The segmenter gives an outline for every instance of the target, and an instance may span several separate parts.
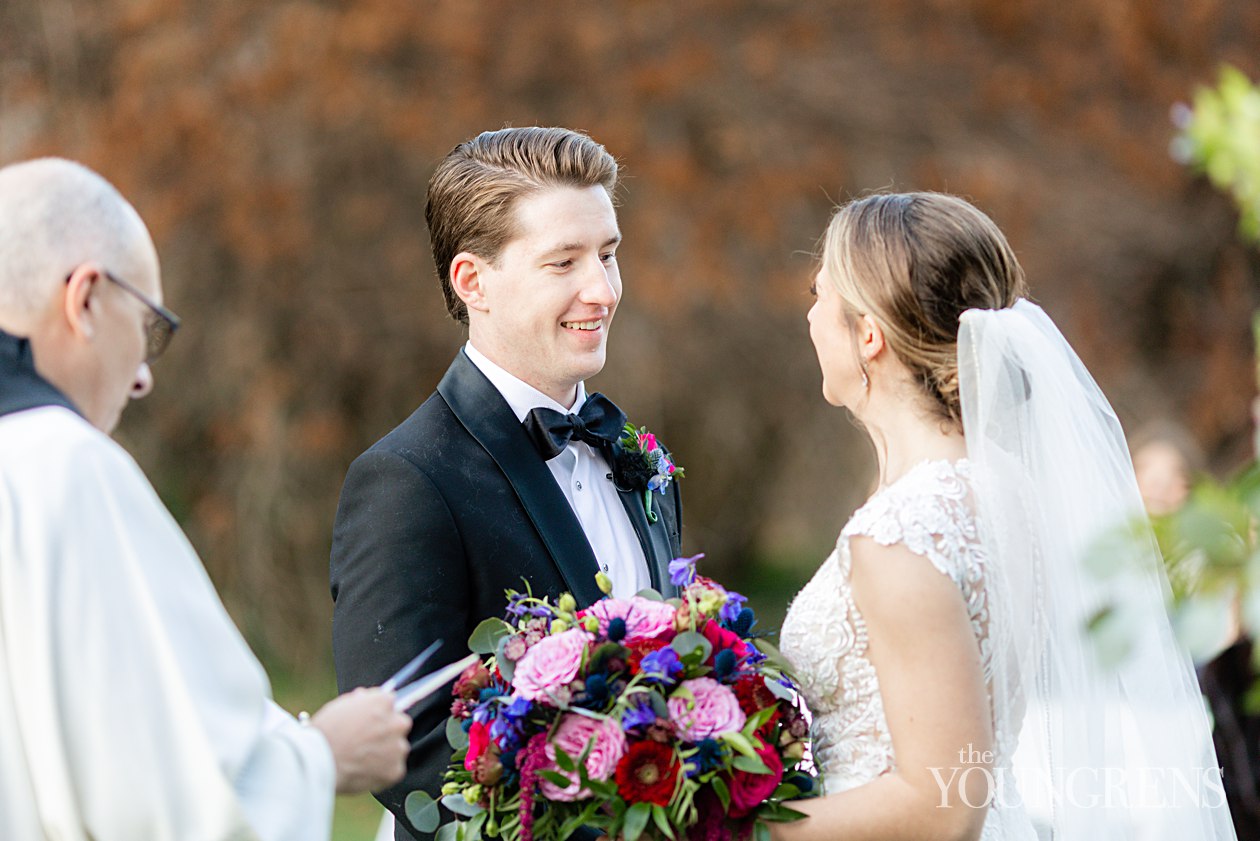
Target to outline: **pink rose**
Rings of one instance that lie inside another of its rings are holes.
[[[640,434],[639,439],[640,449],[647,452],[657,449],[658,443],[655,435],[651,433],[647,433],[645,434]]]
[[[593,741],[585,763],[587,775],[592,780],[606,780],[611,776],[627,748],[625,735],[618,723],[610,719],[597,719],[574,713],[564,715],[544,750],[548,763],[543,769],[557,771],[572,781],[567,787],[561,788],[543,777],[539,779],[540,791],[545,798],[555,801],[575,801],[591,796],[589,789],[579,787],[577,774],[563,771],[555,764],[556,750],[561,749],[576,761]]]
[[[547,698],[548,694],[568,685],[576,677],[584,654],[592,638],[585,630],[575,628],[556,635],[545,637],[529,648],[516,664],[512,683],[516,694],[533,701]]]
[[[635,596],[627,600],[606,598],[593,604],[589,609],[589,614],[597,617],[601,635],[607,636],[609,622],[614,618],[624,618],[627,628],[626,643],[640,640],[660,638],[668,634],[671,639],[674,633],[675,607],[665,602]]]
[[[783,776],[783,765],[776,749],[764,744],[755,751],[769,769],[769,773],[758,774],[739,770],[735,770],[728,782],[730,794],[730,817],[735,818],[745,817],[765,801],[778,786]]]
[[[477,761],[488,748],[490,743],[489,727],[485,723],[479,722],[473,722],[469,732],[469,742],[468,751],[464,761],[465,770],[472,771]]]
[[[686,741],[695,742],[724,733],[737,732],[742,729],[747,717],[741,709],[737,698],[732,691],[712,678],[702,677],[681,682],[679,689],[688,689],[694,697],[694,703],[678,690],[666,701],[670,716],[677,726],[681,737]]]

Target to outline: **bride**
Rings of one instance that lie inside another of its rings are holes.
[[[791,605],[780,639],[814,715],[814,758],[823,776],[823,797],[798,804],[807,819],[774,826],[775,841],[942,839],[1232,839],[1234,835],[1194,673],[1173,638],[1162,604],[1167,589],[1157,551],[1147,537],[1099,543],[1135,520],[1141,505],[1121,430],[1106,400],[1049,318],[1028,299],[1023,272],[1002,234],[988,217],[962,199],[940,194],[877,194],[841,207],[827,228],[809,321],[828,403],[848,408],[870,435],[878,458],[879,487],[843,528],[835,549]],[[1120,663],[1104,662],[1085,625],[1103,615],[1133,632]]]

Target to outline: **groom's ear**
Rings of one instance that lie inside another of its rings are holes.
[[[469,310],[484,312],[489,309],[483,284],[484,274],[488,266],[483,259],[470,252],[461,252],[453,258],[449,272],[451,287],[457,296],[462,300]]]

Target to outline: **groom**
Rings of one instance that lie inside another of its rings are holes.
[[[614,596],[627,597],[648,586],[669,592],[668,561],[680,553],[680,505],[676,481],[645,510],[644,470],[633,470],[635,455],[616,445],[626,418],[607,398],[586,392],[583,381],[603,369],[609,327],[623,291],[616,256],[621,237],[612,200],[617,180],[617,162],[601,145],[574,130],[534,127],[486,132],[456,147],[438,167],[430,182],[426,212],[434,257],[448,311],[469,329],[469,339],[434,392],[410,417],[354,461],[346,477],[334,527],[331,567],[334,654],[340,688],[379,684],[435,639],[444,643],[431,669],[465,656],[469,634],[482,619],[503,614],[505,590],[529,588],[538,596],[571,592],[582,605],[600,599],[597,571],[612,579]],[[418,709],[406,779],[376,796],[398,817],[397,839],[421,836],[405,818],[405,795],[421,787],[436,797],[451,753],[444,734],[450,699],[440,693]]]

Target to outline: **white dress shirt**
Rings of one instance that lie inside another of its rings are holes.
[[[564,451],[546,463],[571,506],[592,548],[600,569],[612,579],[614,597],[627,598],[652,585],[643,550],[611,477],[611,467],[600,453],[584,442],[570,441]],[[576,399],[572,407],[565,407],[495,364],[469,342],[464,346],[468,357],[500,393],[522,423],[533,408],[547,408],[565,414],[579,412],[586,399],[584,384],[578,383]]]
[[[0,838],[75,841],[225,841],[318,841],[329,837],[335,780],[332,751],[318,730],[300,725],[271,702],[267,677],[227,614],[197,556],[133,460],[117,444],[66,408],[50,406],[0,416]]]

